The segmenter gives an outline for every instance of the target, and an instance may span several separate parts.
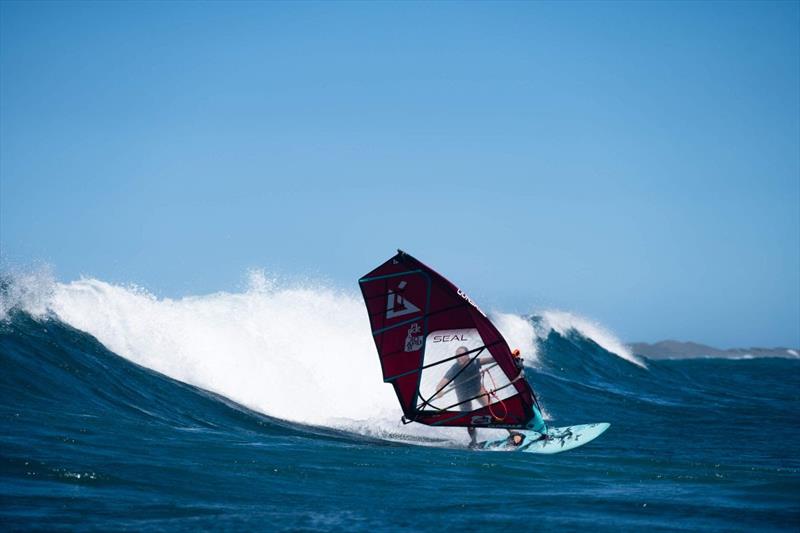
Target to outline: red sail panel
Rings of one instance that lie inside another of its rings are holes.
[[[533,393],[503,337],[480,309],[459,289],[435,271],[404,252],[399,251],[396,255],[359,280],[381,364],[385,382],[393,384],[406,420],[431,425],[523,428],[533,416]]]

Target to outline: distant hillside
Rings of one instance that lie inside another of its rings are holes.
[[[774,348],[757,348],[759,347],[729,349],[725,350],[693,342],[685,342],[670,340],[665,340],[653,344],[645,343],[632,343],[628,345],[634,354],[653,359],[675,359],[709,357],[718,357],[735,359],[753,357],[772,357],[795,358],[800,357],[800,349],[791,349],[782,347]]]

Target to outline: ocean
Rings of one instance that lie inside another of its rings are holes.
[[[89,278],[61,284],[44,275],[12,276],[0,283],[0,528],[4,530],[296,530],[531,531],[539,529],[617,531],[797,531],[800,527],[800,358],[650,360],[635,355],[609,331],[569,312],[545,311],[529,316],[489,313],[511,345],[522,348],[528,378],[540,398],[549,426],[609,421],[611,428],[597,440],[570,452],[551,456],[468,450],[466,430],[403,424],[392,386],[384,384],[362,301],[356,287],[342,289],[314,283],[280,284],[254,272],[247,290],[176,299],[158,298],[141,289]],[[480,439],[499,434],[479,429]]]

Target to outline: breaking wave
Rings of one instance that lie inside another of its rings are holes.
[[[56,282],[48,270],[5,277],[0,304],[0,318],[7,318],[14,308],[36,317],[53,317],[98,339],[109,350],[135,363],[185,383],[216,393],[265,415],[304,424],[336,427],[371,434],[406,433],[422,435],[429,431],[422,425],[401,426],[394,391],[380,379],[381,371],[360,294],[316,282],[281,283],[259,271],[249,271],[247,289],[238,293],[223,292],[175,299],[158,297],[140,287],[116,285],[88,277],[68,283]],[[540,367],[540,344],[553,332],[561,336],[579,334],[629,362],[642,365],[613,335],[599,325],[570,313],[549,310],[534,318],[498,312],[489,315],[512,346],[522,349],[528,366]],[[463,439],[463,430],[451,427],[436,434]]]

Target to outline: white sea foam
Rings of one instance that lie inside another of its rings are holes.
[[[489,316],[492,321],[506,340],[512,349],[519,348],[527,366],[528,365],[534,366],[538,362],[537,339],[536,332],[531,321],[519,315],[497,312],[492,312]]]
[[[112,351],[132,361],[177,379],[223,395],[258,411],[284,419],[322,425],[331,418],[365,419],[384,409],[397,409],[392,387],[382,384],[380,369],[363,304],[355,295],[318,285],[302,284],[279,288],[265,276],[252,272],[248,291],[241,293],[221,293],[177,299],[160,299],[140,289],[113,285],[91,278],[57,286],[50,306],[60,319],[95,336]]]
[[[23,309],[33,316],[39,317],[45,314],[52,299],[56,284],[52,269],[46,266],[30,271],[9,271],[4,277],[5,286],[0,293],[0,320],[5,320],[12,309]]]

